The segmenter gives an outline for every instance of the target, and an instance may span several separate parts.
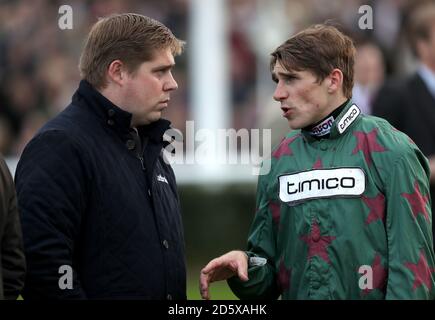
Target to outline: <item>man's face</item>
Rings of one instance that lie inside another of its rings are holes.
[[[272,76],[277,85],[273,96],[276,101],[280,102],[284,117],[288,119],[289,125],[292,129],[299,129],[320,121],[331,112],[328,107],[328,91],[324,80],[319,84],[314,74],[309,71],[289,71],[284,68],[278,59],[272,71]]]
[[[427,46],[426,51],[427,49],[427,53],[428,59],[427,57],[428,62],[427,62],[432,69],[435,70],[435,23],[433,24],[432,24],[430,32],[430,37],[426,44]]]
[[[178,86],[172,75],[171,71],[174,65],[174,58],[170,49],[164,49],[155,52],[153,59],[142,63],[135,72],[131,74],[127,74],[127,79],[123,91],[123,108],[132,114],[132,126],[145,125],[156,121],[161,118],[162,111],[168,107],[171,91],[176,90]]]

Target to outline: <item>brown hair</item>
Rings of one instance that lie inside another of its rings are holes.
[[[354,71],[355,47],[352,40],[333,26],[318,24],[310,27],[298,33],[290,38],[277,48],[272,54],[270,66],[272,72],[277,60],[288,70],[293,70],[300,71],[305,70],[310,71],[317,76],[317,80],[321,82],[331,73],[334,68],[340,69],[343,74],[343,94],[349,99],[352,95],[352,91],[354,80]]]
[[[123,14],[115,14],[101,19],[94,24],[86,40],[84,48],[80,58],[79,67],[82,78],[86,80],[99,90],[107,85],[106,76],[107,69],[111,62],[117,59],[121,60],[126,66],[128,72],[133,73],[142,62],[151,60],[156,50],[165,49],[169,48],[174,56],[181,53],[185,43],[175,37],[171,31],[161,23],[153,19],[142,15],[130,13]]]
[[[410,13],[408,18],[407,29],[407,33],[412,52],[417,56],[419,55],[417,49],[417,42],[422,40],[425,41],[429,41],[431,34],[431,29],[435,22],[435,1],[418,1],[410,5],[409,9]]]

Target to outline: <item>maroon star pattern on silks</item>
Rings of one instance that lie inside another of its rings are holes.
[[[386,282],[387,276],[387,269],[382,266],[381,261],[381,256],[380,254],[376,254],[376,255],[373,262],[371,266],[372,270],[373,281],[372,285],[372,289],[364,289],[363,292],[364,295],[369,294],[372,290],[377,289],[384,290]]]
[[[286,269],[283,258],[281,259],[277,277],[277,281],[278,287],[282,293],[290,288],[291,274],[291,268]]]
[[[283,139],[280,144],[275,151],[272,152],[272,157],[277,158],[277,159],[281,157],[282,156],[288,155],[289,156],[293,155],[293,152],[289,145],[301,135],[299,134],[298,134],[294,136],[286,139]]]
[[[280,221],[280,204],[276,202],[272,201],[269,201],[269,204],[268,204],[270,212],[271,212],[273,221],[276,225],[278,225]]]
[[[323,167],[322,161],[320,157],[318,157],[317,161],[314,163],[313,168],[314,169],[322,169]]]
[[[423,215],[428,222],[429,222],[429,217],[428,212],[426,206],[429,200],[429,196],[427,195],[423,196],[420,191],[419,186],[417,181],[415,181],[414,186],[414,192],[409,194],[410,193],[401,193],[402,196],[407,200],[411,207],[412,213],[415,219],[417,217],[419,213],[423,214]]]
[[[314,218],[311,227],[311,233],[306,235],[301,236],[300,239],[304,241],[309,246],[308,257],[306,258],[310,259],[315,256],[319,256],[322,259],[329,264],[330,260],[327,252],[327,248],[330,244],[336,237],[332,236],[321,236],[321,231],[317,221]]]
[[[384,223],[385,211],[385,198],[383,194],[379,193],[376,197],[372,198],[369,198],[365,196],[362,196],[362,199],[366,205],[370,210],[369,214],[365,222],[366,225],[378,220],[382,220]]]
[[[414,276],[413,290],[415,291],[419,286],[425,285],[431,291],[432,283],[431,278],[431,274],[435,271],[434,268],[430,268],[424,255],[423,251],[420,251],[419,261],[415,264],[410,262],[403,263],[409,270],[411,270]]]
[[[357,144],[353,151],[352,150],[352,155],[356,154],[358,151],[362,151],[368,166],[370,166],[372,162],[372,152],[383,152],[387,150],[377,142],[377,130],[376,128],[368,133],[359,131],[355,131],[354,134],[357,140]]]

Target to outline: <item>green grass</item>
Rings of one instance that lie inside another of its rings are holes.
[[[236,300],[238,299],[232,292],[225,281],[221,281],[219,282],[215,282],[211,284],[210,290],[210,294],[211,300]],[[187,292],[188,300],[202,300],[199,292],[199,281],[189,281],[187,285]]]
[[[211,300],[238,300],[238,298],[233,294],[226,281],[219,281],[217,282],[213,282],[210,287],[209,290]],[[188,275],[187,282],[187,296],[188,300],[200,300],[202,299],[199,292],[199,280],[200,268],[195,267],[190,270]]]

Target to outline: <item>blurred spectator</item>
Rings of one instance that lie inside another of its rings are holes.
[[[186,34],[179,34],[177,30],[186,31],[187,0],[170,0],[166,1],[150,0],[146,1],[134,0],[125,1],[117,0],[104,1],[100,0],[89,0],[85,1],[71,0],[66,3],[59,0],[38,0],[32,1],[20,0],[18,1],[0,1],[0,151],[9,156],[19,156],[22,149],[43,123],[61,111],[62,107],[67,105],[79,79],[78,60],[83,43],[83,39],[92,24],[100,17],[111,13],[128,12],[137,12],[168,23],[179,38],[186,39]],[[184,127],[187,114],[186,109],[186,91],[188,87],[179,81],[180,90],[174,98],[183,103],[180,111],[168,113],[170,120]],[[73,10],[73,30],[62,30],[58,28],[59,6],[69,4]],[[177,62],[177,68],[181,74],[185,74],[186,64]],[[187,81],[185,76],[181,78]]]
[[[405,79],[388,82],[380,92],[373,106],[373,113],[388,120],[393,126],[409,135],[429,159],[431,172],[431,185],[432,213],[435,208],[435,153],[435,1],[421,1],[412,5],[408,21],[409,40],[412,50],[419,62],[417,71]]]
[[[385,72],[385,67],[381,50],[379,48],[375,43],[367,42],[357,46],[357,51],[354,68],[355,70],[354,81],[355,81],[352,98],[354,102],[358,105],[362,112],[368,115],[372,114],[372,103],[381,85],[383,84]]]
[[[8,150],[10,146],[11,142],[12,132],[9,121],[4,116],[0,116],[0,150]]]
[[[256,56],[249,40],[249,32],[256,13],[256,7],[250,0],[234,0],[228,2],[230,16],[228,36],[229,46],[230,50],[229,55],[230,59],[229,68],[231,83],[231,102],[233,109],[233,121],[232,125],[235,129],[246,128],[250,128],[256,126],[256,103],[254,95],[256,76]]]
[[[23,288],[26,271],[26,263],[23,248],[23,238],[18,209],[17,204],[17,198],[13,179],[2,156],[0,154],[0,300],[6,299],[15,301]]]

